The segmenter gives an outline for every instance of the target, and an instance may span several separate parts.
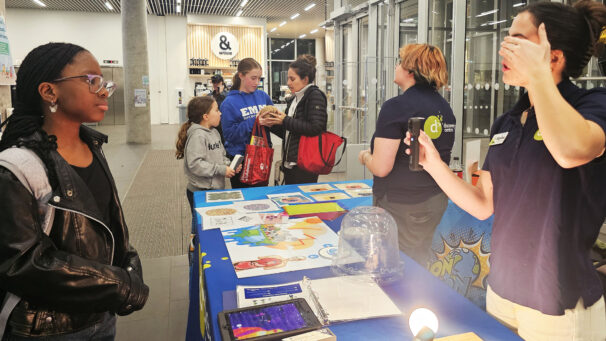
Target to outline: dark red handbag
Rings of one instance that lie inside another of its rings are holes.
[[[269,142],[265,128],[260,125],[258,116],[253,127],[250,144],[246,145],[244,162],[240,178],[240,182],[251,185],[268,185],[271,170],[274,150],[269,147]],[[259,129],[261,132],[261,136],[257,136]]]
[[[345,138],[330,132],[326,131],[317,136],[306,136],[302,135],[300,138],[298,152],[297,167],[309,172],[316,174],[329,174],[334,166],[339,164],[345,151],[347,142]],[[344,144],[339,160],[335,163],[337,149],[342,144]]]

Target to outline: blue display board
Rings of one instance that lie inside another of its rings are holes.
[[[493,216],[483,221],[475,218],[449,200],[448,206],[440,223],[437,227],[432,242],[432,250],[428,270],[434,275],[478,306],[485,309],[486,281],[490,269],[489,260]]]

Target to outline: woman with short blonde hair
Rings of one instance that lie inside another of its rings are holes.
[[[446,85],[448,81],[448,73],[445,59],[440,49],[428,44],[409,44],[400,48],[399,53],[401,67],[413,73],[416,84],[426,84],[437,90]]]
[[[373,191],[374,204],[387,210],[395,219],[398,225],[399,245],[401,250],[421,264],[426,266],[433,234],[447,206],[447,198],[437,184],[425,171],[417,172],[409,170],[409,156],[404,153],[406,148],[402,141],[407,131],[409,117],[425,117],[424,131],[431,136],[440,153],[442,160],[448,163],[454,139],[455,118],[449,104],[437,91],[447,83],[448,78],[445,60],[439,48],[426,44],[409,44],[399,50],[400,59],[396,66],[394,82],[401,88],[403,94],[388,100],[382,106],[376,125],[376,130],[371,141],[371,149],[360,152],[358,160],[374,174]]]

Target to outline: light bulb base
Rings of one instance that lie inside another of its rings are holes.
[[[435,336],[435,334],[432,329],[431,329],[426,326],[424,326],[415,336],[412,341],[433,341]]]

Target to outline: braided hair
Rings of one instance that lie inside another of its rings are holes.
[[[17,74],[16,87],[16,97],[15,108],[12,115],[2,125],[6,124],[0,143],[0,152],[12,146],[25,147],[35,152],[45,165],[48,173],[48,177],[52,188],[57,187],[57,177],[53,170],[54,165],[49,152],[57,149],[56,136],[49,136],[42,128],[44,117],[42,108],[43,102],[38,89],[39,85],[44,82],[49,82],[59,78],[66,65],[71,64],[75,56],[86,49],[70,43],[49,43],[35,48],[27,54],[20,66]],[[43,139],[37,141],[26,138],[35,133],[39,133]]]

